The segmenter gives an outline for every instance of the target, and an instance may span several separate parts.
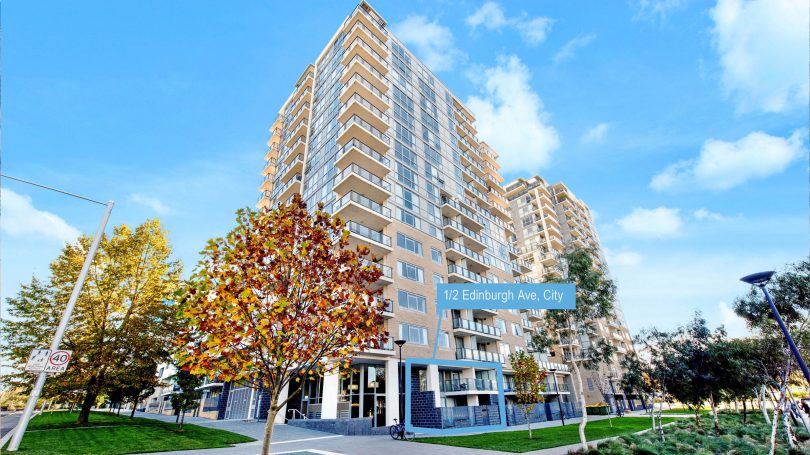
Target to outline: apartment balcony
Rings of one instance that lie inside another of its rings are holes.
[[[585,248],[585,244],[582,240],[578,238],[575,238],[571,240],[571,245],[577,248]]]
[[[338,174],[335,179],[336,183],[334,187],[334,192],[341,196],[353,191],[357,191],[375,202],[382,203],[391,196],[391,185],[366,169],[356,164],[352,163]]]
[[[278,174],[280,177],[280,181],[285,182],[289,180],[293,175],[297,174],[301,174],[303,167],[303,154],[298,154],[294,155],[290,158],[286,157],[284,161],[286,164],[278,170]]]
[[[392,356],[396,354],[394,349],[395,345],[393,341],[393,337],[387,337],[385,338],[381,338],[379,344],[378,348],[370,348],[362,353],[366,355],[372,354],[370,355]]]
[[[357,139],[361,142],[368,145],[373,149],[379,151],[386,151],[390,148],[391,142],[390,137],[367,122],[355,114],[347,120],[338,132],[337,141],[339,146],[344,147],[352,138]]]
[[[360,39],[362,42],[370,47],[371,51],[375,53],[380,59],[384,60],[388,57],[389,53],[387,45],[381,40],[376,37],[362,22],[355,22],[353,26],[348,30],[348,34],[345,38],[342,44],[345,50],[351,47],[355,40]]]
[[[503,355],[495,353],[473,349],[461,348],[456,348],[456,359],[463,360],[474,360],[488,362],[505,363],[505,359]]]
[[[294,174],[282,187],[277,198],[278,201],[285,201],[289,198],[296,193],[300,193],[302,185],[301,180],[301,174]]]
[[[472,283],[485,284],[491,282],[488,278],[462,267],[452,264],[448,264],[448,283]]]
[[[346,222],[346,228],[349,232],[349,248],[354,249],[359,245],[367,246],[372,256],[377,257],[381,257],[391,252],[392,248],[391,238],[380,231],[375,230],[357,222],[351,221]]]
[[[570,368],[568,365],[564,364],[550,362],[538,361],[538,366],[542,369],[549,371],[553,370],[558,373],[570,373]]]
[[[388,174],[390,170],[390,160],[356,138],[348,141],[338,153],[336,167],[342,169],[351,165],[351,163],[356,163],[364,168],[377,175],[384,176]]]
[[[445,380],[440,382],[440,392],[448,394],[462,394],[478,392],[482,392],[497,391],[497,383],[495,380],[475,378],[460,378],[462,379]]]
[[[379,203],[361,194],[351,190],[335,202],[334,207],[334,215],[339,217],[344,220],[362,220],[365,225],[370,228],[376,230],[381,230],[386,226],[391,223],[391,210]]]
[[[308,119],[310,111],[310,103],[305,101],[291,117],[289,124],[294,125],[301,121],[302,119],[306,118]]]
[[[487,247],[482,237],[468,228],[462,225],[457,221],[445,217],[443,220],[444,228],[446,237],[453,238],[464,236],[465,240],[464,244],[469,248],[479,251],[482,251]]]
[[[479,308],[473,310],[473,316],[479,318],[483,319],[499,315],[497,309]]]
[[[395,317],[394,308],[394,304],[392,299],[382,299],[378,297],[376,299],[378,302],[381,301],[383,302],[385,306],[382,314],[384,318],[389,319]]]
[[[580,343],[579,339],[570,337],[567,337],[563,336],[565,337],[560,337],[560,339],[557,345],[563,347],[579,347]]]
[[[273,141],[269,139],[268,144],[268,150],[264,157],[265,161],[273,159],[277,159],[279,152],[279,140]]]
[[[624,327],[621,322],[618,319],[610,318],[606,320],[606,324],[608,327],[615,328],[622,328]]]
[[[283,159],[281,160],[281,164],[284,165],[291,163],[292,158],[299,154],[303,154],[305,150],[306,142],[306,136],[302,134],[295,141],[290,147],[285,147],[285,154]]]
[[[371,290],[377,290],[382,288],[393,283],[393,272],[391,267],[386,265],[379,262],[375,262],[368,259],[362,258],[361,263],[365,266],[372,266],[379,269],[383,274],[370,286]]]
[[[526,311],[527,315],[527,319],[530,321],[539,321],[543,319],[544,315],[542,310],[536,309],[531,309]]]
[[[507,245],[508,252],[510,257],[510,259],[515,259],[520,257],[520,251],[516,246],[512,245]]]
[[[388,40],[387,32],[381,25],[377,23],[375,19],[371,18],[368,13],[360,8],[356,8],[353,14],[345,23],[343,30],[346,31],[350,30],[356,22],[360,22],[366,26],[367,30],[380,40],[384,42]]]
[[[262,192],[268,192],[272,191],[274,184],[273,186],[274,176],[272,175],[266,175],[263,179],[259,189]]]
[[[356,74],[367,81],[382,93],[386,93],[389,89],[386,76],[373,66],[360,55],[355,55],[348,64],[346,70],[342,72],[339,79],[340,83],[346,86],[351,78]]]
[[[275,158],[271,158],[266,160],[266,164],[265,167],[262,172],[263,175],[273,175],[275,172],[277,168],[277,162]]]
[[[616,349],[616,353],[621,355],[625,355],[629,352],[627,348],[620,345],[618,345],[613,347],[617,348]]]
[[[290,129],[291,133],[285,144],[286,147],[290,148],[298,138],[302,136],[306,136],[308,125],[308,119],[303,117],[294,127]]]
[[[357,93],[354,93],[341,108],[338,117],[338,121],[343,124],[347,123],[350,118],[354,116],[358,116],[366,121],[378,130],[384,132],[388,130],[390,122],[390,117],[361,96]]]
[[[534,328],[532,324],[532,322],[527,319],[521,319],[521,324],[522,328],[529,330],[533,330]]]
[[[488,192],[489,188],[484,179],[480,177],[473,172],[469,166],[462,168],[462,174],[464,181],[473,186],[477,189],[483,193]]]
[[[545,384],[544,389],[542,393],[547,395],[570,394],[570,390],[567,384],[558,382],[556,383],[547,381]]]
[[[553,249],[559,251],[563,251],[565,248],[565,246],[561,239],[557,236],[550,236],[549,241],[550,244]]]
[[[451,217],[460,216],[463,224],[467,225],[473,229],[480,230],[485,227],[485,219],[459,202],[444,196],[441,198],[442,206],[442,213],[444,216]]]
[[[299,104],[304,103],[312,103],[312,90],[311,86],[303,89],[294,101],[287,105],[285,112],[285,116],[290,113],[294,112],[295,110],[299,108]],[[276,129],[273,133],[275,134]]]
[[[557,255],[549,252],[541,253],[539,257],[539,262],[544,266],[549,267],[554,266],[558,264],[558,259]]]
[[[390,98],[373,84],[367,80],[359,73],[354,73],[348,80],[346,84],[341,90],[339,98],[342,103],[346,103],[353,94],[357,93],[380,110],[384,112],[388,110],[390,106]]]
[[[462,318],[453,318],[452,323],[455,334],[474,335],[480,339],[501,340],[501,332],[499,328],[489,325]]]
[[[623,335],[619,332],[614,332],[616,331],[610,333],[613,340],[618,341],[625,341]]]
[[[487,271],[490,267],[490,262],[488,258],[470,249],[458,242],[453,240],[448,240],[444,242],[446,248],[445,255],[449,261],[457,261],[463,259],[467,260],[467,266],[472,272],[479,273]]]

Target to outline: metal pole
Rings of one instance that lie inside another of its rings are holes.
[[[764,283],[758,285],[762,290],[771,309],[773,314],[781,329],[797,362],[802,370],[808,385],[810,385],[810,371],[805,363],[790,334],[767,290]]]
[[[560,413],[562,425],[563,427],[565,424],[564,417],[564,413],[563,409],[561,405],[561,394],[559,393],[559,389],[557,380],[556,375],[556,368],[555,370],[551,370],[553,376],[555,388],[555,392],[557,393],[558,407]]]
[[[400,424],[404,424],[403,407],[403,392],[404,378],[402,366],[402,345],[399,345],[399,353],[398,376],[398,383],[399,401],[398,399],[399,407],[398,412],[399,420]]]
[[[94,257],[114,205],[114,201],[108,201],[104,215],[98,228],[70,297],[50,346],[51,351],[58,350],[77,300]],[[47,375],[43,370],[38,376],[27,403],[7,450],[12,452],[18,449],[25,431],[45,382]]]

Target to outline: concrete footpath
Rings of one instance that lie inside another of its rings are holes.
[[[490,455],[502,452],[409,442],[394,440],[387,436],[344,436],[303,429],[283,424],[275,424],[271,449],[273,454],[302,455],[415,455]],[[192,422],[186,418],[186,422],[229,431],[256,438],[256,442],[241,444],[228,448],[154,453],[154,455],[258,455],[261,449],[261,440],[264,430],[264,422],[228,421],[216,421],[201,419]],[[564,446],[527,452],[528,455],[563,455],[580,448],[579,444]],[[174,417],[140,413],[135,414],[140,417],[146,417],[174,421]],[[560,425],[559,421],[537,423],[531,426],[535,429]],[[581,421],[577,419],[566,419],[566,425],[576,425]],[[513,431],[526,429],[526,425],[511,427],[504,431]],[[589,421],[606,419],[606,416],[590,416]],[[644,418],[644,414],[636,416],[629,416],[626,418]],[[592,441],[588,445],[594,445],[602,441]]]

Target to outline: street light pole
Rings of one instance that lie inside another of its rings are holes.
[[[74,286],[67,305],[64,310],[59,325],[49,347],[52,352],[58,350],[77,300],[80,293],[104,231],[114,205],[114,201],[109,201],[106,205],[106,210],[88,252],[78,278]],[[27,403],[7,450],[12,453],[18,449],[45,382],[48,373],[41,371],[38,376]]]
[[[739,280],[759,287],[762,291],[781,330],[789,345],[789,346],[801,369],[809,386],[810,386],[810,372],[795,343],[768,292],[766,286],[772,276],[776,272],[772,271],[766,271],[748,275]]]
[[[555,391],[557,395],[558,407],[560,413],[562,425],[560,426],[565,426],[564,416],[564,412],[561,403],[561,396],[559,392],[559,389],[556,374],[557,369],[550,369],[549,371],[552,373],[554,381]]]
[[[406,345],[406,340],[401,339],[399,340],[395,340],[395,343],[399,348],[398,380],[399,402],[399,420],[400,424],[404,424],[404,420],[403,411],[404,408],[403,401],[404,396],[403,395],[404,378],[402,364],[402,348],[405,343]]]

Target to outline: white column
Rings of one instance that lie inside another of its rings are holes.
[[[464,379],[472,379],[473,384],[471,384],[468,390],[472,390],[474,388],[475,372],[474,368],[464,368],[461,373],[461,377]],[[479,406],[478,396],[476,395],[467,395],[467,402],[468,406]]]
[[[285,403],[278,411],[274,420],[275,423],[284,423],[286,415],[287,406]],[[289,384],[283,388],[280,392],[278,400],[280,403],[287,399],[288,395],[289,388]]]
[[[437,408],[441,406],[440,386],[440,382],[439,367],[437,364],[428,364],[427,367],[427,380],[428,390],[434,391],[434,404]]]
[[[385,378],[386,412],[386,425],[394,425],[394,418],[398,419],[399,414],[398,363],[398,359],[394,358],[390,358],[386,360]]]
[[[332,373],[324,375],[323,380],[323,389],[321,413],[321,419],[337,419],[337,410],[339,390],[339,376],[337,371]]]

